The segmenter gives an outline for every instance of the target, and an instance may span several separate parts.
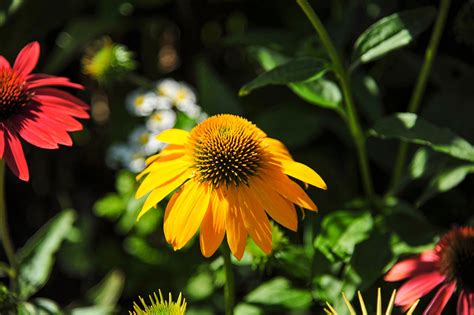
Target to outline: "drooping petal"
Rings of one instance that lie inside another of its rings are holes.
[[[239,202],[235,197],[234,199],[233,193],[228,193],[227,198],[229,202],[229,211],[227,212],[226,223],[226,235],[230,250],[237,259],[240,260],[244,254],[248,233],[245,228],[241,214],[239,210]]]
[[[395,304],[400,305],[409,305],[421,297],[425,295],[433,289],[438,285],[445,280],[445,277],[436,271],[434,272],[423,274],[416,276],[409,280],[401,286],[398,292],[396,297]]]
[[[2,68],[11,69],[10,63],[2,56],[0,54],[0,71]]]
[[[153,207],[162,200],[168,195],[180,186],[187,180],[191,177],[189,172],[183,172],[162,185],[157,189],[153,190],[147,198],[137,218],[138,221],[147,211]]]
[[[162,132],[157,136],[157,140],[161,141],[165,143],[173,144],[178,145],[183,145],[188,141],[189,133],[190,132],[180,129],[169,129]]]
[[[260,203],[253,194],[249,193],[250,189],[244,185],[237,189],[240,206],[241,215],[245,227],[254,241],[262,250],[265,254],[270,254],[272,250],[272,232],[270,223],[264,210]]]
[[[90,116],[86,109],[76,104],[70,102],[70,101],[54,97],[50,97],[42,95],[35,95],[32,99],[40,105],[42,111],[49,113],[52,115],[58,114],[65,115],[85,119],[89,118]]]
[[[229,206],[228,201],[224,198],[219,198],[218,193],[213,193],[210,202],[209,207],[201,225],[200,236],[200,246],[203,256],[207,257],[211,257],[215,252],[224,239],[226,216]]]
[[[272,187],[256,176],[252,181],[251,184],[252,189],[249,190],[249,194],[254,194],[264,209],[276,222],[293,231],[296,231],[298,223],[297,219],[296,210],[292,203],[284,198],[271,188]]]
[[[52,76],[44,74],[30,74],[26,80],[28,84],[28,89],[34,89],[39,87],[56,86],[60,86],[73,88],[78,89],[85,89],[82,85],[75,83],[71,82],[68,78],[64,77],[60,77]]]
[[[56,141],[54,141],[52,137],[35,122],[34,117],[28,118],[21,115],[17,115],[10,120],[12,121],[8,124],[11,129],[16,131],[22,138],[31,144],[44,149],[57,149],[58,145]]]
[[[164,222],[164,230],[167,241],[172,245],[175,250],[181,249],[196,233],[207,211],[209,205],[210,195],[209,189],[203,184],[190,180],[183,188],[183,190],[179,197],[177,198],[173,207],[170,211]]]
[[[285,174],[281,173],[276,170],[271,169],[266,171],[264,176],[271,182],[274,189],[285,198],[303,208],[314,211],[317,210],[317,206],[313,202],[302,188],[296,183],[290,179]]]
[[[4,152],[5,146],[5,133],[3,124],[0,124],[0,159],[3,159]]]
[[[46,88],[38,88],[33,91],[36,97],[40,96],[43,101],[51,103],[56,103],[70,106],[71,107],[80,107],[88,111],[89,107],[85,102],[69,93],[55,88],[44,87]]]
[[[435,271],[437,267],[434,262],[430,262],[422,261],[420,257],[412,258],[404,260],[394,265],[386,275],[385,274],[384,281],[398,281],[425,273],[429,273]]]
[[[282,169],[284,173],[290,176],[312,185],[319,188],[326,190],[327,186],[323,179],[313,170],[309,167],[301,163],[289,160],[280,159],[279,161]]]
[[[189,169],[189,165],[181,159],[176,159],[170,161],[159,163],[155,163],[149,167],[153,168],[148,175],[143,181],[139,187],[136,193],[136,198],[141,198],[150,191],[160,186],[179,175],[184,173],[185,171]],[[188,171],[188,177],[190,174]]]
[[[15,61],[13,68],[16,72],[26,77],[36,66],[39,58],[40,50],[40,46],[38,42],[31,42],[24,47],[19,53]]]
[[[453,294],[456,288],[456,282],[450,282],[450,283],[443,285],[438,291],[431,301],[428,307],[424,311],[423,315],[441,315],[446,305]]]
[[[5,127],[5,142],[4,159],[6,163],[9,167],[12,172],[23,181],[29,181],[29,172],[27,164],[21,143],[16,134]]]
[[[289,152],[285,145],[280,141],[276,139],[266,137],[264,141],[268,146],[269,151],[273,153],[271,154],[276,154],[280,158],[285,159],[292,160],[291,154]]]

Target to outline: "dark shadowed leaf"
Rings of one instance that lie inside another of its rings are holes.
[[[438,127],[412,113],[398,113],[377,121],[374,127],[369,133],[371,135],[383,138],[396,138],[404,141],[428,146],[432,148],[433,150],[447,154],[458,159],[474,162],[474,149],[470,143],[447,129]]]
[[[324,60],[306,57],[291,60],[281,65],[276,67],[269,71],[263,73],[252,81],[243,86],[239,91],[239,95],[243,96],[249,94],[252,90],[269,85],[285,85],[291,83],[309,81],[322,77],[328,69],[328,67]]]
[[[383,18],[369,27],[367,30],[362,33],[355,43],[353,55],[353,64],[366,63],[374,60],[384,55],[389,52],[407,45],[411,43],[416,37],[430,26],[436,14],[436,10],[432,7],[425,7],[412,10],[396,13]]]
[[[105,276],[103,280],[94,287],[88,291],[86,296],[89,303],[96,306],[104,306],[115,307],[121,295],[124,285],[125,281],[125,277],[124,273],[118,270],[113,270]]]
[[[34,294],[46,284],[52,269],[54,261],[54,256],[65,238],[68,234],[72,227],[75,219],[75,212],[72,210],[64,210],[39,230],[25,245],[18,253],[19,267],[18,279],[19,295],[22,298],[27,298]]]

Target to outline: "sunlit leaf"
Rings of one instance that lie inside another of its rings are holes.
[[[239,92],[239,95],[243,96],[249,94],[252,90],[269,85],[285,85],[291,83],[309,81],[314,80],[323,76],[328,71],[328,67],[325,61],[320,59],[305,57],[294,59],[276,67],[269,71],[263,73],[253,80],[242,87]]]
[[[436,10],[432,7],[424,7],[412,10],[396,13],[383,18],[369,27],[368,29],[361,34],[355,43],[353,55],[352,59],[354,64],[365,63],[372,61],[394,50],[410,44],[415,38],[430,26],[436,14]]]
[[[71,229],[75,218],[75,212],[72,210],[64,210],[39,230],[26,244],[18,253],[19,267],[18,279],[19,295],[22,298],[27,298],[34,294],[46,284],[52,269],[54,261],[54,256],[58,250],[61,244]]]
[[[93,305],[98,306],[107,306],[114,307],[117,303],[121,295],[124,286],[125,280],[125,276],[122,271],[117,270],[113,270],[107,274],[101,282],[87,292],[87,298],[89,302]]]
[[[425,120],[415,114],[409,113],[399,113],[386,117],[376,122],[374,128],[370,131],[370,135],[382,138],[396,138],[408,142],[428,146],[432,148],[433,150],[447,154],[458,159],[474,162],[474,149],[472,145],[464,139],[458,136],[446,128],[440,128]]]

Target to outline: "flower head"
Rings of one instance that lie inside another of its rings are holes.
[[[155,92],[151,91],[146,91],[139,89],[135,90],[128,95],[126,99],[126,105],[129,112],[136,116],[140,116],[144,117],[149,116],[156,110],[165,110],[171,108],[171,104],[170,100],[164,97],[159,96]]]
[[[0,54],[0,154],[14,174],[21,179],[27,181],[29,180],[29,171],[20,140],[20,137],[31,144],[44,149],[55,149],[61,145],[72,146],[72,141],[68,132],[82,130],[82,124],[75,119],[80,118],[89,118],[88,105],[70,94],[56,88],[56,86],[83,89],[81,85],[70,82],[68,78],[31,73],[37,64],[41,48],[37,42],[32,42],[24,47],[18,55],[13,66]]]
[[[169,144],[162,152],[147,159],[147,167],[137,178],[145,178],[138,189],[136,197],[140,198],[149,193],[138,218],[176,189],[181,189],[173,194],[166,208],[164,223],[165,237],[175,250],[182,248],[200,228],[200,243],[203,256],[210,257],[222,242],[225,234],[233,255],[240,259],[244,252],[248,234],[267,255],[272,251],[272,236],[271,227],[267,214],[280,224],[294,231],[298,228],[295,204],[303,208],[315,211],[316,206],[301,187],[291,180],[288,175],[319,188],[326,189],[326,185],[320,176],[310,168],[293,160],[286,148],[280,141],[267,137],[265,133],[246,119],[232,115],[225,114],[210,117],[195,127],[189,132],[177,129],[166,130],[158,136],[158,140]]]
[[[171,110],[161,110],[153,113],[148,119],[146,123],[147,128],[152,131],[157,132],[172,128],[175,125],[177,118],[175,111]]]
[[[155,292],[152,297],[151,294],[149,297],[151,305],[147,305],[146,301],[143,298],[139,297],[142,307],[135,302],[133,306],[133,310],[128,313],[131,315],[184,315],[186,311],[186,302],[180,293],[176,302],[173,302],[171,292],[169,295],[169,300],[165,300],[162,295],[161,290],[159,290],[159,296],[157,296]]]
[[[377,292],[377,298],[376,315],[384,315],[382,314],[388,315],[392,314],[396,294],[396,290],[393,291],[388,305],[384,314],[382,308],[382,299],[380,287]],[[347,298],[343,292],[342,296],[347,307],[351,315],[355,315],[357,314],[353,306]],[[359,303],[362,314],[368,314],[366,306],[363,298],[359,290],[358,295]],[[323,310],[329,315],[338,315],[337,311],[328,303],[326,303],[327,307]],[[408,310],[406,314],[408,315],[412,315],[419,301],[417,300]]]
[[[443,236],[434,249],[423,253],[416,257],[399,262],[391,269],[385,277],[385,281],[398,281],[410,278],[400,289],[395,302],[398,305],[404,306],[425,295],[437,287],[440,286],[424,314],[440,314],[457,288],[460,293],[457,306],[457,314],[462,315],[474,314],[474,227],[459,227],[452,230]]]

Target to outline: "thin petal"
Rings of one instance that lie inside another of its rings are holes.
[[[44,74],[32,74],[27,77],[28,87],[30,89],[41,87],[54,86],[60,86],[74,88],[83,90],[85,88],[81,85],[76,83],[71,82],[68,78],[64,77],[60,77],[52,76]]]
[[[167,241],[172,245],[175,250],[181,249],[193,236],[197,231],[200,226],[209,206],[210,194],[208,188],[203,184],[190,180],[183,188],[182,192],[176,200],[174,206],[170,211],[164,222],[164,230]]]
[[[254,197],[252,193],[249,193],[250,189],[244,186],[238,188],[238,197],[240,201],[240,210],[244,225],[250,235],[255,242],[267,255],[271,253],[272,249],[272,232],[270,223],[264,210],[259,201]]]
[[[416,276],[405,283],[401,286],[397,294],[395,304],[400,305],[409,305],[421,297],[425,295],[433,289],[438,285],[445,280],[445,277],[436,271],[434,272],[423,274]]]
[[[227,200],[223,198],[221,200],[216,193],[212,194],[208,209],[201,226],[200,235],[200,246],[203,256],[207,257],[211,257],[215,252],[224,239],[226,216],[229,206]]]
[[[153,207],[186,181],[190,176],[190,172],[185,172],[180,175],[175,177],[150,193],[145,202],[137,218],[138,221],[147,211]]]
[[[14,117],[8,127],[14,130],[25,140],[31,144],[44,149],[57,149],[58,145],[56,141],[39,125],[35,122],[34,117],[29,118],[18,115]]]
[[[165,143],[180,145],[184,145],[188,140],[189,134],[189,132],[181,129],[169,129],[162,132],[157,136],[157,140],[161,141]]]
[[[17,57],[14,64],[13,69],[17,72],[24,76],[26,76],[31,73],[31,72],[36,66],[39,58],[40,50],[40,46],[38,42],[31,42],[24,47],[20,52]]]
[[[239,260],[241,259],[244,253],[246,245],[248,233],[244,226],[242,217],[238,207],[239,207],[239,202],[233,195],[235,192],[230,189],[227,194],[227,198],[229,202],[229,211],[227,212],[226,223],[226,235],[229,247],[234,256]]]
[[[252,181],[250,187],[249,194],[254,194],[267,213],[277,222],[283,226],[293,231],[297,231],[298,222],[295,208],[292,203],[287,200],[280,195],[269,185],[259,178],[255,177]]]
[[[303,208],[314,211],[317,210],[317,207],[301,187],[290,179],[284,174],[279,172],[275,169],[276,170],[272,169],[265,172],[265,177],[270,180],[274,189],[285,198]]]
[[[269,151],[276,155],[280,158],[291,160],[292,160],[292,158],[288,150],[284,144],[280,141],[276,139],[270,138],[265,138],[264,143],[268,145],[268,147]]]
[[[9,167],[12,172],[23,181],[29,181],[29,172],[27,164],[21,143],[17,135],[12,132],[7,128],[5,128],[5,138],[6,142],[5,144],[4,159],[6,163]]]
[[[304,182],[325,190],[327,189],[326,183],[324,181],[316,172],[309,167],[303,164],[293,161],[280,159],[279,161],[284,173],[290,176],[298,179]]]
[[[35,96],[41,96],[42,100],[51,102],[52,103],[58,103],[68,105],[72,107],[80,107],[84,109],[89,109],[89,105],[88,105],[83,101],[69,93],[55,88],[39,88],[34,90]]]
[[[427,262],[421,260],[420,255],[416,258],[412,258],[404,260],[394,265],[386,275],[383,280],[392,282],[397,281],[419,275],[425,273],[429,273],[435,271],[437,267],[434,262]]]
[[[456,282],[450,282],[450,283],[443,285],[438,291],[431,301],[428,307],[424,311],[423,315],[441,315],[443,310],[456,289]]]
[[[3,159],[4,152],[5,146],[5,134],[3,124],[0,124],[0,159]]]
[[[4,68],[11,69],[10,63],[2,56],[0,54],[0,69]]]

